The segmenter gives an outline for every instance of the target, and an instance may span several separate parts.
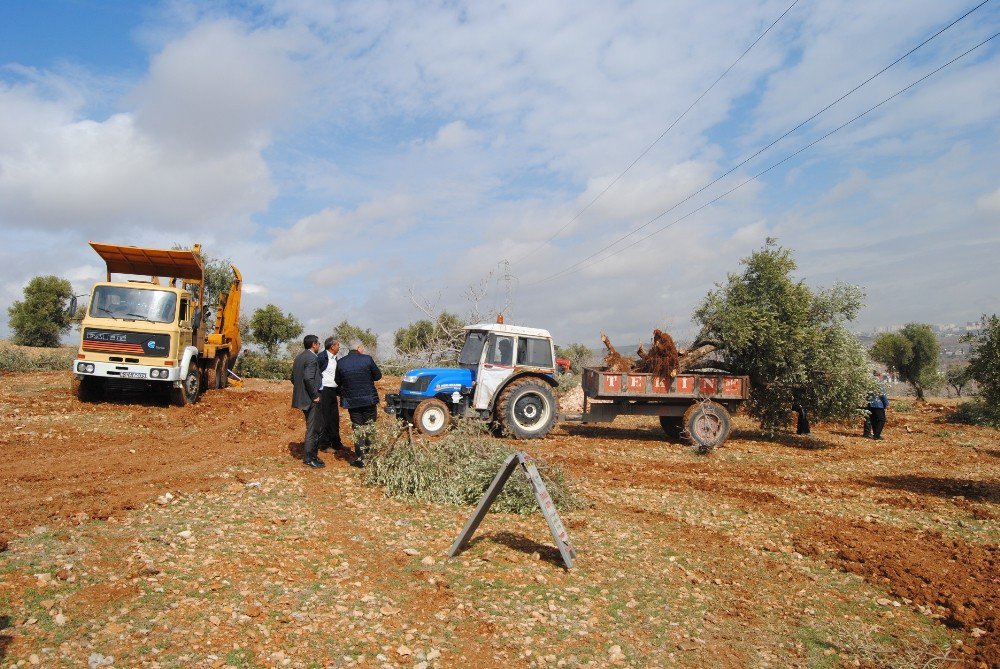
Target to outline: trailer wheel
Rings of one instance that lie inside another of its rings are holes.
[[[74,376],[72,382],[72,389],[74,393],[81,402],[92,402],[102,399],[105,393],[105,388],[103,379],[87,376],[81,379]]]
[[[549,386],[530,377],[513,381],[503,392],[497,404],[497,420],[513,438],[520,439],[543,438],[552,428],[556,420],[555,399]]]
[[[683,438],[693,446],[697,452],[704,454],[710,452],[713,448],[721,446],[728,437],[731,431],[731,418],[729,412],[720,404],[710,401],[693,403],[685,412],[683,418],[683,425],[684,429]]]
[[[450,424],[450,411],[444,402],[435,398],[430,398],[422,401],[418,404],[413,413],[413,423],[420,432],[428,436],[436,436],[446,431]]]
[[[683,418],[679,416],[660,416],[659,419],[661,427],[667,436],[672,439],[677,439],[681,438],[683,431]]]
[[[192,361],[181,388],[171,388],[171,400],[174,405],[182,407],[197,401],[201,388],[201,375],[197,367]]]

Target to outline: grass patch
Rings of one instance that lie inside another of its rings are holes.
[[[454,504],[467,506],[476,504],[505,461],[515,450],[491,434],[483,422],[475,420],[457,420],[454,428],[441,438],[429,442],[418,438],[411,441],[402,438],[394,439],[386,434],[376,435],[365,471],[365,484],[384,487],[387,495],[429,502]],[[515,471],[492,506],[491,511],[527,514],[538,510],[538,504],[526,477]],[[581,506],[580,501],[570,491],[561,468],[535,460],[549,494],[560,510],[570,510]]]
[[[905,414],[908,413],[912,413],[914,410],[913,404],[905,400],[893,399],[892,402],[892,410],[897,413]]]
[[[973,401],[964,402],[958,405],[953,413],[948,418],[949,422],[973,425],[985,426],[1000,427],[1000,409],[988,406],[981,398]]]

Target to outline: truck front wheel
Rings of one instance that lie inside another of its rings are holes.
[[[89,376],[84,376],[81,380],[74,376],[72,385],[74,393],[81,402],[92,402],[101,399],[104,395],[105,389],[103,379]]]
[[[184,406],[188,404],[196,402],[201,388],[201,375],[193,360],[180,388],[175,387],[171,389],[171,395],[172,403],[177,406]]]
[[[444,402],[435,398],[429,398],[420,402],[415,409],[413,415],[413,423],[420,432],[428,436],[436,436],[446,431],[450,423],[450,411]]]
[[[556,405],[554,396],[549,386],[533,378],[524,378],[513,382],[503,391],[497,405],[497,415],[498,421],[509,435],[517,439],[543,438],[554,425],[556,417]]]

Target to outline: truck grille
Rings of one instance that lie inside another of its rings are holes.
[[[118,354],[142,355],[152,357],[168,357],[170,350],[170,335],[166,334],[148,333],[108,330],[96,328],[85,328],[82,340],[82,347],[84,351]]]

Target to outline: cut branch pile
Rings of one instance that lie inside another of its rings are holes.
[[[640,372],[653,374],[660,378],[669,379],[696,366],[698,363],[717,350],[717,343],[708,341],[696,341],[692,347],[686,351],[679,351],[673,339],[668,333],[655,329],[653,333],[653,343],[648,353],[641,344],[637,352],[638,360],[633,360],[617,352],[606,334],[601,333],[601,340],[608,350],[604,360],[604,366],[609,371],[617,373]]]

